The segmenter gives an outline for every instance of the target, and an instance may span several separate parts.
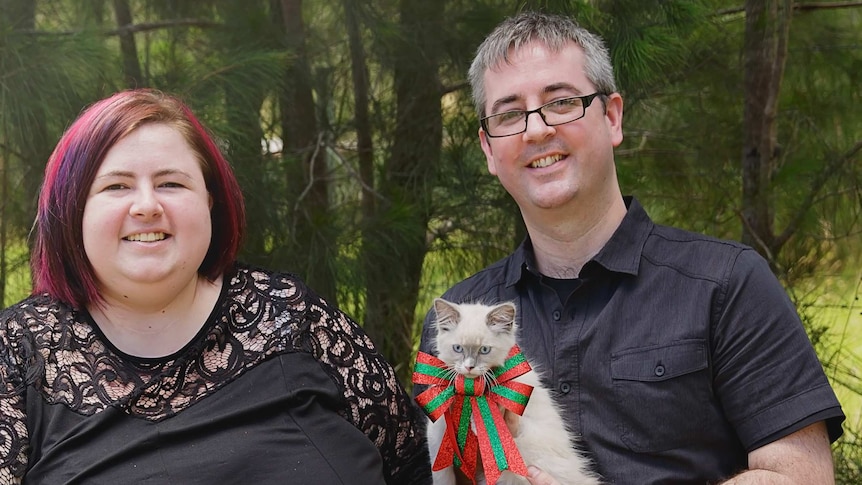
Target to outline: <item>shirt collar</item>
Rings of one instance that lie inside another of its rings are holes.
[[[620,225],[606,244],[593,259],[607,269],[611,271],[637,275],[644,246],[655,225],[638,201],[633,196],[625,196],[624,200],[627,207],[627,212]]]
[[[624,200],[627,208],[627,212],[617,229],[605,245],[591,261],[597,263],[609,271],[637,275],[642,252],[647,239],[653,228],[654,224],[638,201],[633,196],[625,196]],[[528,235],[515,251],[508,262],[506,281],[506,286],[514,286],[528,271],[537,274],[534,254],[531,241]]]

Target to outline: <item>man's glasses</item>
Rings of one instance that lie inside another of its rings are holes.
[[[538,113],[547,126],[557,126],[577,120],[585,116],[586,109],[596,97],[602,95],[599,92],[584,96],[575,96],[556,100],[545,104],[533,110],[512,110],[496,114],[480,119],[480,124],[488,137],[505,137],[526,132],[529,116],[534,113]]]

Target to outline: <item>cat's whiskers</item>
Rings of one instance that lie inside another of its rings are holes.
[[[483,376],[486,385],[485,389],[491,389],[490,388],[498,385],[499,383],[494,373],[489,370]]]
[[[450,385],[454,387],[455,381],[455,380],[459,374],[456,369],[452,366],[447,364],[447,366],[445,370],[447,380],[448,380]]]

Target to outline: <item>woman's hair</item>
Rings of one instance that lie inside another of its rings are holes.
[[[211,280],[221,276],[235,261],[245,233],[245,210],[241,190],[231,168],[211,136],[185,104],[177,98],[155,90],[142,89],[119,92],[88,107],[64,133],[48,161],[40,194],[33,232],[35,240],[31,254],[33,293],[46,293],[80,309],[89,303],[102,301],[94,271],[84,250],[82,228],[83,214],[91,184],[108,151],[120,140],[136,129],[148,123],[163,123],[177,130],[186,140],[198,158],[212,203],[211,211],[212,235],[210,246],[197,273]]]
[[[600,37],[579,26],[575,21],[567,17],[533,12],[526,12],[505,20],[493,30],[478,48],[469,70],[468,77],[472,89],[473,101],[479,118],[485,117],[485,96],[484,75],[487,70],[509,62],[512,53],[535,41],[543,44],[552,51],[559,52],[571,41],[582,48],[584,52],[584,73],[600,94],[606,95],[616,92],[616,87],[612,65],[608,51]]]

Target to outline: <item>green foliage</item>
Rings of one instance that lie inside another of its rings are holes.
[[[856,427],[845,431],[848,434],[840,440],[833,448],[833,458],[835,465],[835,483],[839,485],[853,485],[862,483],[862,443]]]
[[[826,372],[835,389],[847,418],[844,424],[844,435],[832,446],[837,484],[858,484],[862,475],[862,442],[859,437],[862,426],[862,383],[858,377],[862,370],[862,271],[859,253],[848,257],[848,269],[833,268],[831,273],[823,268],[819,270],[822,276],[797,285],[790,292],[798,308]]]
[[[0,7],[0,169],[0,197],[3,201],[0,205],[0,284],[0,297],[5,303],[22,297],[21,287],[27,273],[26,240],[35,212],[35,194],[40,184],[44,166],[60,134],[84,105],[110,91],[110,59],[102,37],[83,29],[70,33],[56,30],[38,31],[29,28],[40,12],[13,11],[11,3]],[[92,70],[90,62],[103,62],[105,70]]]

